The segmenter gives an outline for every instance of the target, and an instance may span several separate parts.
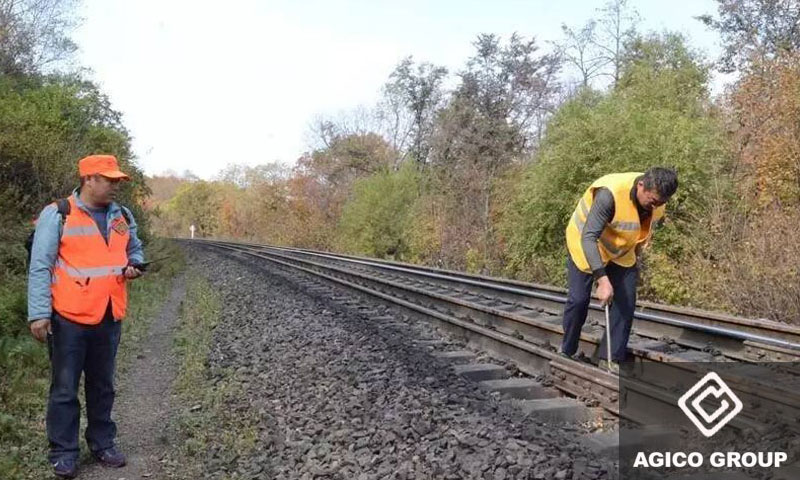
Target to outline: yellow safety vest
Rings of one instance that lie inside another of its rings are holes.
[[[594,192],[599,188],[607,188],[612,193],[615,204],[615,213],[611,222],[606,225],[599,239],[598,246],[604,266],[611,262],[624,267],[633,267],[636,262],[635,246],[650,239],[652,222],[657,221],[664,216],[665,205],[655,208],[651,216],[641,225],[637,208],[630,195],[634,182],[644,173],[634,172],[627,173],[609,174],[598,179],[587,189],[578,203],[566,229],[567,246],[572,260],[581,271],[591,274],[591,269],[586,259],[581,243],[581,235],[594,199]]]

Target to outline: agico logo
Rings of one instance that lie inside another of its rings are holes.
[[[680,408],[704,436],[709,438],[714,435],[742,411],[743,405],[741,401],[716,372],[709,372],[680,398],[678,403]],[[702,404],[705,400],[711,397],[720,405],[714,410],[710,412],[705,409]]]

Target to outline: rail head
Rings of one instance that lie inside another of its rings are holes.
[[[800,339],[800,327],[767,320],[748,319],[721,313],[638,301],[634,318],[737,340],[758,343],[800,352],[800,342],[769,336],[769,331],[794,336]],[[195,242],[223,244],[248,248],[271,249],[377,268],[405,274],[411,274],[438,280],[456,281],[470,286],[563,304],[566,300],[566,290],[555,287],[493,277],[487,277],[433,268],[346,255],[336,254],[289,247],[284,247],[223,240],[202,239]],[[589,309],[602,312],[603,308],[598,302],[592,302]],[[748,327],[764,331],[764,334],[746,331],[736,327]],[[731,327],[708,324],[714,322],[732,325]],[[692,319],[704,319],[704,322]]]

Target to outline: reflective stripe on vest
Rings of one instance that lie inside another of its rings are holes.
[[[127,307],[126,283],[123,272],[128,262],[127,247],[130,238],[126,219],[121,215],[110,220],[107,244],[91,215],[77,206],[74,195],[69,198],[71,206],[70,214],[65,219],[56,262],[53,269],[53,280],[51,287],[53,302],[53,309],[66,318],[77,323],[93,325],[101,322],[110,302],[114,319],[122,319],[125,315]]]
[[[114,266],[106,266],[87,268],[75,268],[63,262],[63,261],[60,257],[56,263],[57,267],[64,269],[68,275],[78,278],[94,278],[106,276],[113,276],[122,275],[126,265]]]
[[[598,241],[598,248],[604,266],[611,262],[627,267],[635,265],[636,259],[635,248],[637,244],[647,241],[651,234],[651,223],[663,217],[665,206],[656,208],[650,218],[645,221],[644,225],[640,225],[638,210],[630,195],[635,181],[643,174],[636,172],[620,173],[603,176],[588,187],[578,202],[566,228],[567,246],[571,257],[576,266],[582,271],[590,273],[591,269],[585,256],[581,242],[581,237],[594,197],[595,191],[599,188],[606,188],[613,194],[615,205],[614,219],[606,225]]]
[[[91,226],[77,226],[67,227],[63,229],[62,236],[88,236],[93,235],[99,233],[99,230],[95,224]]]

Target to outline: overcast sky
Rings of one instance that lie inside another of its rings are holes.
[[[535,37],[540,44],[560,39],[562,22],[577,27],[593,16],[605,1],[574,0],[304,0],[230,0],[226,2],[195,0],[84,0],[80,14],[84,21],[73,35],[80,48],[79,61],[110,97],[134,137],[133,146],[141,167],[151,176],[169,169],[179,172],[189,169],[203,178],[210,178],[228,163],[256,164],[277,161],[291,165],[308,146],[306,141],[309,123],[318,115],[332,115],[363,105],[373,105],[394,66],[407,55],[458,71],[472,52],[472,42],[479,33],[494,33],[506,38],[513,32]],[[682,1],[683,5],[661,0],[632,0],[643,21],[639,30],[677,30],[687,35],[692,45],[715,57],[719,53],[718,38],[692,17],[717,11],[714,0]]]

